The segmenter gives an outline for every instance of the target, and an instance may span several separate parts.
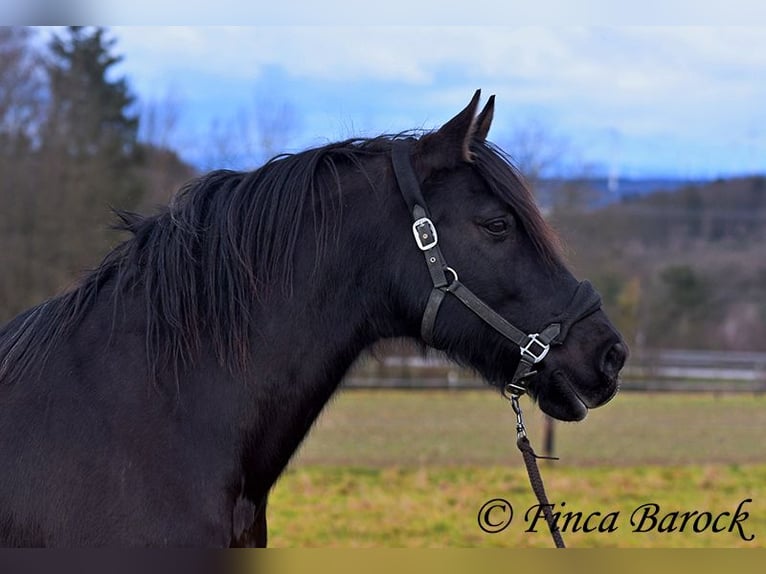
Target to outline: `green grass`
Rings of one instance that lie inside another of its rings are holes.
[[[343,391],[325,410],[296,458],[299,465],[404,466],[496,465],[521,464],[515,445],[515,419],[508,403],[493,391],[353,391]],[[593,410],[581,423],[555,423],[556,452],[566,465],[603,465],[610,466],[656,464],[766,463],[766,395],[661,394],[622,393],[606,406]],[[537,407],[521,399],[532,442],[540,450],[543,418]]]
[[[523,512],[535,503],[514,440],[514,418],[509,406],[491,391],[345,391],[327,408],[296,458],[275,488],[269,505],[270,545],[280,547],[438,547],[453,546],[548,547],[552,543],[542,527],[535,533],[524,533]],[[749,547],[766,545],[766,397],[746,395],[621,394],[607,407],[593,411],[584,423],[555,425],[556,449],[562,461],[541,464],[551,500],[577,512],[619,512],[618,531],[613,533],[568,532],[565,537],[572,547]],[[666,511],[733,512],[739,501],[752,497],[745,533],[755,532],[756,540],[747,543],[734,533],[633,533],[629,523],[630,514],[639,504],[656,502]],[[511,500],[516,512],[514,523],[503,533],[490,535],[479,530],[476,518],[482,503],[497,496]],[[532,404],[523,402],[531,438],[539,450],[543,418]]]

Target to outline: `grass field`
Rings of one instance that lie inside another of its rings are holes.
[[[278,547],[323,546],[344,547],[395,546],[419,547],[470,546],[550,546],[549,536],[541,524],[535,532],[525,532],[524,512],[535,503],[513,441],[514,420],[507,404],[490,391],[344,391],[326,410],[289,469],[274,489],[269,507],[270,545]],[[593,411],[582,424],[556,424],[556,449],[562,461],[541,464],[551,499],[561,511],[615,513],[615,532],[572,532],[574,521],[565,536],[571,546],[664,547],[766,547],[766,397],[747,395],[652,395],[624,393],[603,409]],[[734,512],[742,499],[754,499],[743,507],[751,515],[743,522],[744,536],[756,535],[753,541],[742,540],[736,527],[731,531],[694,533],[688,525],[684,532],[633,532],[629,516],[642,503],[657,503],[661,508],[658,518],[672,511]],[[515,510],[513,523],[503,533],[488,535],[478,528],[477,515],[482,503],[499,496],[511,502]],[[533,444],[540,445],[541,414],[529,402],[523,404]]]
[[[515,419],[508,403],[494,391],[368,391],[343,391],[325,410],[298,456],[298,465],[406,466],[505,465],[521,464],[515,445]],[[766,395],[655,394],[623,393],[606,406],[591,411],[585,421],[578,423],[556,423],[556,450],[565,465],[593,465],[620,466],[646,464],[766,463]],[[533,444],[539,445],[543,421],[539,410],[522,397],[522,405]]]

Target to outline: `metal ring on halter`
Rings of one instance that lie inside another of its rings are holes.
[[[516,398],[527,393],[527,389],[523,386],[512,383],[508,383],[504,386],[502,394],[509,400]]]
[[[459,280],[457,272],[452,268],[448,266],[446,266],[444,270],[449,272],[453,275],[454,279],[453,280],[450,284],[450,286],[458,282]]]

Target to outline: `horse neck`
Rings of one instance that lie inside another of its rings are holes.
[[[318,262],[311,248],[315,241],[311,234],[304,238],[295,261],[294,279],[290,295],[280,294],[263,305],[260,318],[255,319],[256,326],[260,323],[266,329],[258,329],[256,347],[287,349],[281,358],[282,368],[288,371],[299,369],[303,372],[300,378],[313,380],[322,385],[336,386],[346,371],[363,350],[382,338],[406,335],[406,327],[401,323],[392,294],[391,252],[396,252],[396,242],[387,212],[393,211],[402,218],[402,234],[408,233],[405,210],[394,190],[380,190],[376,193],[364,188],[355,190],[350,182],[344,182],[344,188],[351,189],[344,203],[342,220],[326,254]]]
[[[390,256],[396,249],[397,235],[401,232],[400,243],[406,241],[408,229],[404,204],[393,188],[374,191],[344,181],[345,195],[342,222],[329,250],[318,264],[310,247],[314,241],[309,235],[303,239],[296,262],[291,296],[278,296],[264,303],[254,321],[255,328],[253,397],[255,436],[251,441],[254,451],[245,457],[256,474],[267,477],[256,482],[264,489],[277,476],[353,363],[363,350],[382,338],[405,335],[406,330],[397,318],[396,304],[392,299]],[[401,229],[393,230],[391,222],[394,216],[401,216]],[[264,460],[263,451],[278,453]]]

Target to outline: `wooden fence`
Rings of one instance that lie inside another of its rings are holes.
[[[621,389],[628,391],[718,392],[766,392],[766,353],[750,352],[676,350],[664,351],[647,350],[633,353],[622,375]],[[441,354],[434,353],[425,357],[416,355],[390,355],[375,359],[368,357],[361,360],[346,379],[345,386],[351,388],[415,388],[460,389],[481,388],[486,384],[472,372],[454,365]]]

